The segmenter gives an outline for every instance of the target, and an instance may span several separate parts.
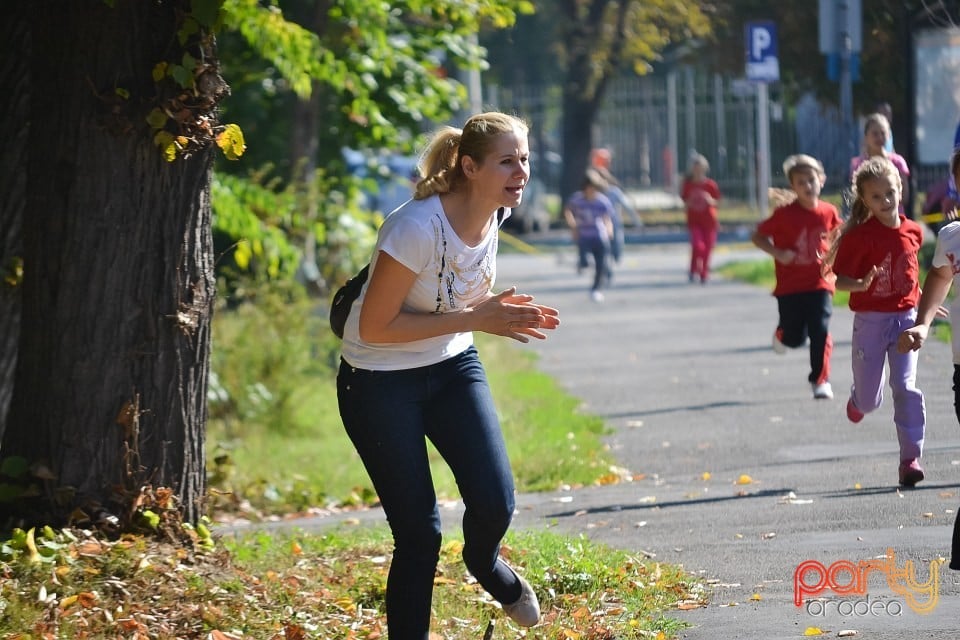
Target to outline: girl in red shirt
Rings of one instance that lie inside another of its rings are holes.
[[[710,255],[716,243],[718,228],[717,205],[722,195],[716,182],[705,176],[710,168],[706,157],[695,153],[691,160],[690,170],[682,185],[680,196],[685,203],[688,230],[691,247],[691,262],[689,272],[689,279],[692,283],[698,276],[701,283],[705,284],[708,280]]]
[[[899,353],[897,343],[900,333],[914,325],[920,293],[918,253],[923,240],[923,228],[898,212],[902,191],[900,173],[890,161],[882,157],[867,159],[857,170],[853,177],[855,199],[850,217],[831,251],[837,289],[851,292],[849,306],[855,312],[852,341],[852,361],[853,383],[846,411],[849,420],[855,423],[881,405],[885,362],[889,364],[891,387],[893,391],[894,415],[900,450],[899,484],[912,487],[925,477],[920,465],[925,427],[925,409],[923,393],[916,387],[917,352]]]

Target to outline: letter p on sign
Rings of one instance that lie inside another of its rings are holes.
[[[776,26],[771,20],[761,22],[750,22],[745,25],[746,69],[747,80],[763,82],[774,82],[779,80],[779,64],[778,60]]]

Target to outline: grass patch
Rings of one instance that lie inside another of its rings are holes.
[[[131,537],[109,542],[73,531],[39,536],[39,559],[23,549],[19,553],[7,543],[0,550],[0,638],[147,638],[238,639],[377,638],[385,633],[383,599],[392,544],[385,528],[346,527],[317,535],[300,531],[260,532],[222,540],[214,552]],[[533,586],[541,600],[544,619],[529,638],[672,638],[686,624],[664,616],[663,611],[702,603],[702,584],[676,568],[577,538],[569,538],[542,531],[510,534],[503,552]],[[461,559],[462,539],[453,534],[443,544],[435,585],[432,630],[444,639],[480,639],[491,620],[495,620],[493,639],[518,638],[520,631],[466,572]]]
[[[285,313],[267,308],[245,309],[224,313],[215,319],[215,340],[225,346],[215,353],[214,367],[226,400],[214,403],[208,428],[208,466],[213,508],[219,511],[242,511],[249,517],[305,511],[315,506],[352,505],[372,502],[376,498],[364,468],[343,429],[337,406],[334,375],[328,364],[320,365],[309,354],[319,354],[320,362],[334,361],[338,343],[329,343],[324,325],[300,323],[307,311],[288,301]],[[599,418],[577,412],[578,400],[563,392],[551,378],[537,371],[534,355],[500,338],[477,333],[477,342],[495,398],[519,491],[553,490],[563,485],[578,486],[594,483],[609,474],[614,462],[601,439],[606,429]],[[459,496],[454,479],[436,450],[428,447],[438,494],[448,499]],[[261,336],[257,341],[242,340],[245,335]]]

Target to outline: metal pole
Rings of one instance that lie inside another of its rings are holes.
[[[668,173],[668,184],[671,186],[674,193],[679,193],[679,186],[677,178],[679,176],[678,167],[678,131],[677,108],[677,79],[676,72],[672,70],[667,73],[667,104],[668,126],[668,147],[671,152],[671,157],[670,166],[664,168]]]
[[[697,149],[696,110],[694,72],[693,67],[687,66],[685,69],[685,83],[684,90],[685,94],[686,138],[687,153],[685,158],[688,159]]]
[[[727,156],[725,122],[724,97],[724,85],[722,76],[717,72],[714,76],[714,87],[715,113],[717,136],[717,157],[716,159],[717,169],[714,175],[725,176],[727,171]]]
[[[757,148],[758,182],[757,188],[760,217],[764,218],[769,215],[768,207],[769,199],[770,173],[770,142],[769,121],[768,86],[766,82],[759,82],[757,86]]]
[[[846,0],[840,0],[836,3],[840,59],[840,106],[849,148],[848,158],[858,155],[857,142],[859,136],[854,126],[853,111],[851,63],[852,51],[852,42],[848,22],[848,4]]]

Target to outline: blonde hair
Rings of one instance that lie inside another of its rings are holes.
[[[414,199],[421,200],[436,194],[448,193],[457,189],[465,180],[461,159],[467,155],[481,165],[492,148],[495,138],[506,133],[519,132],[526,135],[529,129],[524,121],[514,116],[499,112],[486,112],[472,116],[467,120],[462,129],[446,126],[436,131],[422,154],[418,169],[423,177],[416,185]]]
[[[886,157],[874,156],[864,161],[857,169],[852,178],[852,195],[853,201],[849,218],[843,223],[840,233],[834,241],[824,261],[825,265],[832,264],[843,237],[852,229],[867,221],[872,214],[862,197],[865,183],[871,180],[888,178],[896,188],[899,196],[902,192],[902,181],[898,169]]]
[[[805,154],[794,154],[786,158],[783,164],[783,171],[788,181],[792,184],[793,173],[799,169],[812,169],[820,178],[822,182],[826,176],[824,168],[821,162],[812,156]]]
[[[863,151],[866,152],[866,135],[872,125],[877,125],[883,130],[888,140],[891,138],[892,132],[890,123],[886,116],[881,113],[872,113],[866,117],[863,132],[864,136],[863,147]]]

